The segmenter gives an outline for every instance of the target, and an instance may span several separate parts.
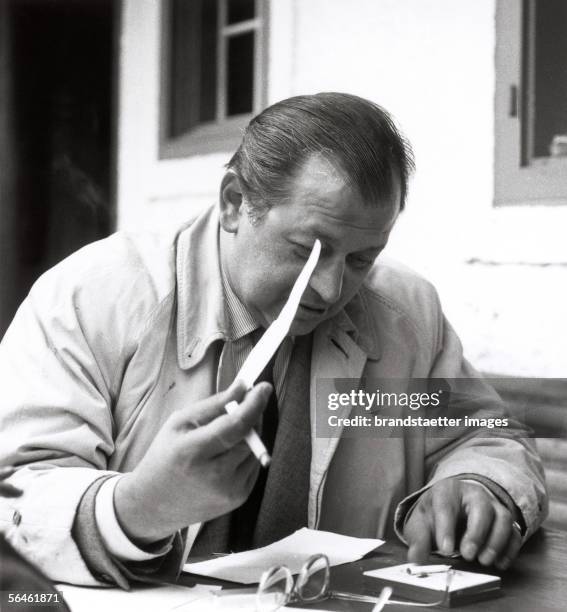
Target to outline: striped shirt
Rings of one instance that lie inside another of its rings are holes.
[[[227,346],[223,348],[224,357],[223,361],[226,373],[231,383],[238,372],[254,346],[254,332],[261,328],[244,305],[233,291],[227,278],[221,258],[221,274],[228,325],[228,335]],[[293,338],[286,337],[277,352],[273,372],[274,383],[279,406],[281,407],[286,387],[286,375],[293,347]]]

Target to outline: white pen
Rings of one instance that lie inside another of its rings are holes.
[[[453,567],[449,565],[443,565],[418,565],[407,567],[406,570],[408,574],[423,577],[438,573],[446,573]]]
[[[253,429],[246,435],[245,440],[253,454],[256,456],[263,467],[267,467],[271,460],[270,456],[260,437],[254,429]],[[232,401],[225,405],[225,409],[230,415],[238,407],[238,403],[236,401]]]
[[[300,274],[295,282],[288,299],[277,318],[271,323],[249,354],[237,375],[236,378],[245,382],[247,390],[252,388],[256,380],[270,360],[289,331],[304,291],[317,264],[321,250],[321,242],[316,239],[312,251]],[[244,439],[263,467],[267,467],[272,459],[262,441],[253,428]],[[232,414],[238,404],[234,401],[230,401],[225,407],[227,413]]]

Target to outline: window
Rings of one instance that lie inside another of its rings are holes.
[[[266,29],[266,0],[164,0],[163,25],[163,70],[161,116],[160,157],[181,157],[193,154],[235,149],[240,139],[242,129],[254,114],[260,111],[264,104]]]
[[[563,0],[498,0],[496,30],[496,144],[495,205],[518,204],[545,204],[550,205],[567,204],[567,2]]]

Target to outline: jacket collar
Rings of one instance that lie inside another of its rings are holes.
[[[189,369],[200,362],[209,346],[216,340],[230,340],[230,322],[225,307],[225,298],[222,284],[219,242],[219,218],[217,206],[212,206],[199,216],[191,226],[181,233],[178,240],[176,265],[177,275],[177,338],[178,362],[181,369]],[[324,325],[348,354],[347,338],[356,344],[372,359],[379,359],[380,355],[377,330],[374,326],[368,309],[367,291],[364,286],[345,308]]]
[[[219,254],[219,220],[217,207],[213,206],[200,215],[190,227],[180,234],[177,247],[176,269],[177,275],[177,340],[178,362],[181,369],[188,369],[200,362],[211,343],[217,340],[226,340],[229,335],[229,321],[225,311]]]

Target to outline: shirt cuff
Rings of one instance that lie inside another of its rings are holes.
[[[494,500],[500,501],[498,497],[483,483],[475,479],[469,478],[463,478],[459,479],[463,482],[467,482],[470,483],[475,484],[481,487],[488,493],[490,497]]]
[[[95,518],[97,527],[107,551],[116,558],[122,561],[148,561],[164,555],[171,550],[173,537],[169,538],[162,546],[151,552],[144,551],[132,543],[119,524],[114,507],[114,489],[122,474],[107,480],[98,491],[95,502]]]

